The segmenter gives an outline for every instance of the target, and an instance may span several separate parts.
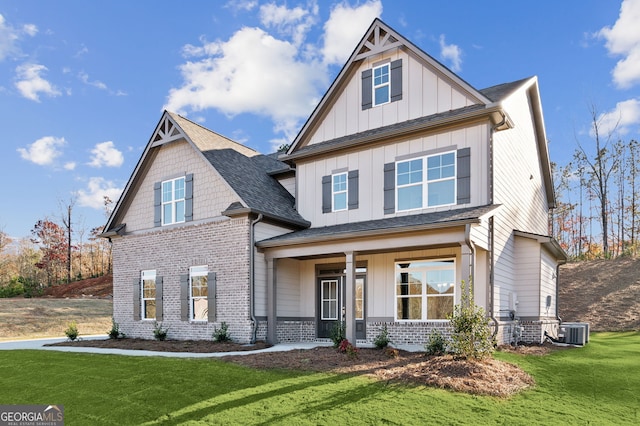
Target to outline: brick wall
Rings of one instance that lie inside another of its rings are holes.
[[[235,219],[226,219],[198,225],[189,224],[136,235],[129,235],[113,239],[114,287],[114,319],[128,337],[153,338],[154,320],[135,321],[133,317],[133,299],[134,281],[139,279],[141,270],[155,269],[158,276],[163,276],[163,328],[168,328],[168,339],[210,339],[215,327],[219,328],[223,321],[228,324],[231,336],[234,341],[245,343],[250,341],[252,328],[249,306],[249,232],[250,222],[245,218]],[[210,272],[216,272],[217,302],[216,319],[215,323],[181,321],[180,276],[189,274],[189,266],[207,265]]]

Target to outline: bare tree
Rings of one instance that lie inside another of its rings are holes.
[[[67,239],[67,259],[66,263],[67,273],[67,283],[71,283],[72,264],[72,260],[71,256],[72,250],[72,235],[73,231],[72,224],[72,214],[73,208],[75,204],[75,198],[71,198],[66,202],[61,202],[61,205],[63,205],[63,213],[61,218],[63,224]]]

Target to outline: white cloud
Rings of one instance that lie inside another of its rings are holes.
[[[64,138],[58,138],[51,136],[45,136],[45,137],[38,139],[26,148],[18,148],[17,150],[23,159],[39,165],[52,165],[56,158],[62,155],[62,151],[57,148],[61,147],[67,144]]]
[[[600,137],[606,137],[616,132],[621,135],[625,135],[631,131],[631,127],[636,126],[640,126],[640,98],[631,99],[617,103],[613,110],[600,114],[597,119],[599,133]],[[594,129],[590,129],[590,136],[594,138]]]
[[[25,98],[38,102],[40,102],[39,95],[41,93],[52,97],[60,95],[60,91],[49,82],[39,75],[48,69],[44,65],[27,63],[16,67],[17,81],[15,84],[16,87]]]
[[[254,9],[258,4],[258,0],[229,0],[225,5],[226,8],[229,8],[235,11],[250,11]]]
[[[122,165],[124,161],[123,153],[117,149],[116,149],[112,141],[106,141],[95,145],[91,152],[93,156],[91,160],[88,164],[93,167],[99,168],[103,166],[112,167],[118,167]]]
[[[76,193],[77,199],[79,206],[89,207],[96,209],[104,209],[104,198],[105,196],[112,200],[117,200],[122,192],[122,188],[117,188],[114,182],[105,180],[103,177],[91,177],[87,185],[86,190],[78,190]]]
[[[71,171],[75,170],[76,166],[76,163],[74,162],[68,162],[64,164],[63,168],[66,170]]]
[[[452,44],[446,44],[445,35],[441,33],[439,40],[441,50],[440,54],[442,58],[449,61],[450,65],[452,71],[457,72],[461,72],[462,56],[462,51],[458,45]]]
[[[346,3],[338,3],[331,11],[330,16],[324,26],[325,33],[324,38],[324,44],[322,51],[325,64],[336,64],[340,65],[344,64],[363,35],[374,19],[382,14],[382,2],[379,0],[371,0],[359,6],[352,7]]]
[[[5,58],[19,56],[21,53],[18,46],[18,42],[22,35],[35,36],[38,30],[34,24],[27,24],[23,25],[22,29],[17,29],[7,23],[3,15],[0,13],[0,61],[4,60]]]
[[[275,28],[279,34],[290,36],[293,40],[294,45],[300,46],[304,40],[308,32],[316,22],[318,11],[318,7],[315,2],[311,2],[308,9],[297,7],[290,9],[285,6],[278,6],[272,3],[267,4],[260,7],[260,17],[262,24],[269,28]]]
[[[78,74],[78,76],[82,82],[86,84],[97,88],[102,90],[106,90],[108,89],[106,84],[98,80],[94,80],[92,81],[90,80],[88,74],[83,71]]]
[[[297,122],[308,115],[314,106],[320,87],[324,88],[327,80],[326,69],[314,60],[300,61],[299,51],[293,43],[275,38],[260,28],[245,28],[238,31],[227,41],[206,42],[201,46],[185,46],[185,53],[191,56],[199,56],[198,60],[189,61],[179,67],[185,83],[181,87],[170,89],[165,108],[183,114],[214,108],[230,116],[245,113],[253,113],[271,118],[276,128],[285,129],[288,134],[293,134],[297,129]]]
[[[640,21],[640,0],[624,0],[621,6],[619,18],[612,27],[604,27],[596,34],[600,37],[606,39],[606,46],[610,54],[614,56],[621,56],[624,58],[619,60],[612,72],[614,82],[618,88],[628,88],[640,82],[640,31],[638,31],[638,24]]]

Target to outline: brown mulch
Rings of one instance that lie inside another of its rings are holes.
[[[479,361],[456,359],[450,355],[440,356],[429,356],[422,352],[411,352],[394,349],[383,350],[367,348],[359,348],[357,358],[351,357],[331,347],[317,347],[313,349],[223,356],[221,360],[258,369],[286,369],[291,370],[366,375],[385,382],[434,387],[474,394],[508,397],[534,385],[534,379],[517,366],[491,358]],[[158,351],[210,353],[217,352],[250,351],[270,347],[265,342],[257,342],[253,345],[243,345],[231,342],[218,343],[211,341],[183,341],[171,340],[161,341],[142,339],[125,338],[121,339],[67,341],[52,345],[77,346]],[[548,346],[520,346],[516,348],[501,348],[501,350],[533,355],[545,355],[554,349]]]

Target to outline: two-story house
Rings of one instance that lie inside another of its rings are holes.
[[[112,240],[114,269],[114,319],[128,336],[151,338],[156,321],[168,328],[170,339],[207,339],[225,321],[235,341],[312,341],[328,338],[336,321],[345,320],[350,341],[372,342],[385,325],[394,344],[424,343],[434,328],[447,333],[449,316],[460,299],[461,281],[472,282],[475,303],[485,308],[500,342],[509,342],[515,316],[525,328],[524,341],[542,341],[545,331],[556,336],[558,324],[557,299],[558,266],[567,257],[548,232],[548,213],[555,203],[538,83],[535,77],[478,90],[376,18],[285,154],[263,155],[173,113],[164,112],[105,228],[104,236]]]

